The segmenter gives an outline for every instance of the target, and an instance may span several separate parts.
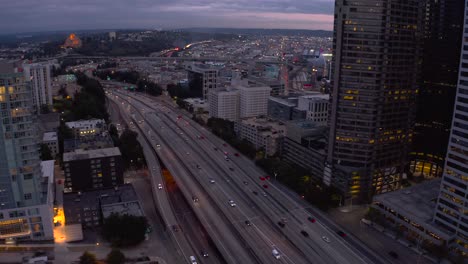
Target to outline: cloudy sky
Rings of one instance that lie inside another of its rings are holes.
[[[0,34],[20,32],[27,32],[57,30],[133,28],[170,28],[193,27],[225,27],[248,28],[283,28],[332,30],[334,0],[5,0],[0,3]]]

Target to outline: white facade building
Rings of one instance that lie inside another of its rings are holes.
[[[53,240],[53,235],[53,167],[53,161],[40,162],[37,144],[39,140],[39,126],[30,109],[33,107],[31,82],[26,79],[18,63],[0,63],[0,104],[3,110],[0,125],[0,160],[0,239],[10,242],[17,240]],[[15,120],[19,115],[22,121]]]
[[[326,125],[328,120],[329,94],[323,94],[317,93],[319,94],[314,94],[302,96],[299,97],[298,105],[298,109],[301,110],[306,111],[306,119],[313,121],[319,124]]]
[[[33,103],[35,110],[39,114],[42,105],[47,105],[50,107],[53,105],[51,71],[51,64],[42,64],[36,63],[34,64],[27,64],[23,65],[24,75],[26,79],[31,81],[33,93]]]
[[[42,143],[48,146],[52,156],[54,159],[59,152],[58,141],[58,137],[56,132],[45,132],[43,136]]]
[[[212,90],[209,95],[209,116],[211,117],[220,118],[232,121],[237,121],[239,118],[239,90],[235,89],[227,89],[225,90]]]
[[[66,122],[65,125],[69,128],[73,130],[74,130],[76,136],[86,136],[93,135],[99,133],[104,129],[105,129],[105,121],[102,119],[91,119],[89,120],[82,120],[70,122]]]
[[[268,111],[268,100],[270,95],[271,87],[254,87],[240,86],[238,87],[240,94],[240,112],[239,114],[240,118],[244,118],[255,117],[263,115],[267,115]]]
[[[465,17],[459,73],[459,78],[456,97],[451,131],[443,176],[434,217],[434,222],[456,236],[451,245],[460,253],[466,256],[468,253],[468,200],[467,196],[468,192],[468,49],[468,17],[468,1],[465,1]]]

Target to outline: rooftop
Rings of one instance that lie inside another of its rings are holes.
[[[98,149],[88,150],[78,149],[72,152],[64,153],[63,156],[63,162],[65,162],[77,160],[81,160],[99,158],[117,156],[121,155],[119,148],[115,147],[111,147],[113,148],[108,148]]]
[[[57,134],[56,132],[45,132],[43,136],[43,140],[44,142],[49,141],[56,141],[58,139]]]
[[[424,182],[411,187],[374,196],[374,202],[379,202],[411,220],[412,221],[419,224],[424,224],[439,229],[432,221],[441,183],[441,179],[437,179],[425,182]],[[439,232],[446,235],[446,238],[452,236],[448,233],[441,230]]]
[[[104,124],[106,122],[102,119],[91,119],[87,120],[81,120],[69,122],[64,123],[70,128],[79,128],[94,125],[100,124]]]
[[[121,203],[127,202],[138,201],[137,195],[132,185],[130,184],[125,184],[114,188],[109,188],[98,190],[94,190],[82,192],[64,193],[63,200],[64,198],[64,205],[74,207],[98,206],[99,204],[106,205]]]
[[[301,96],[299,97],[301,98],[313,100],[329,100],[330,96],[329,94],[317,93],[315,94],[309,94]]]
[[[102,205],[101,207],[103,218],[108,218],[111,214],[116,213],[121,215],[125,214],[137,216],[143,216],[144,214],[140,205],[138,201],[133,201],[129,202],[125,202],[112,204]]]

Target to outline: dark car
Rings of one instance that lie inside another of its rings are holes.
[[[180,230],[178,226],[177,225],[173,225],[173,230],[174,232],[178,232]]]
[[[247,226],[251,226],[251,222],[248,220],[246,220],[245,223]]]
[[[337,234],[341,236],[342,237],[346,237],[346,234],[342,231],[337,231]]]
[[[301,234],[305,237],[309,237],[309,235],[306,231],[302,230],[301,229]]]
[[[317,222],[316,221],[316,219],[312,217],[308,217],[308,220],[313,223]]]
[[[227,147],[227,144],[224,143],[223,146],[226,147]]]
[[[264,184],[263,186],[264,188],[268,188],[268,185]]]
[[[244,181],[242,182],[246,185],[250,184],[246,181]]]
[[[280,221],[279,220],[278,224],[280,227],[284,227],[285,225],[285,223],[284,223]]]
[[[218,150],[216,147],[212,148],[216,151]]]
[[[234,170],[231,166],[229,169],[230,171],[234,171]]]
[[[233,154],[237,157],[241,156],[237,153],[235,153]]]
[[[208,257],[209,255],[206,251],[202,250],[200,251],[200,255],[204,257]]]
[[[254,191],[253,192],[254,195],[258,195],[258,192]]]
[[[396,252],[392,251],[388,252],[388,254],[392,257],[396,259],[398,258],[398,254]]]

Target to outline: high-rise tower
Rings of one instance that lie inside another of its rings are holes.
[[[464,9],[464,1],[456,0],[426,0],[426,10],[422,58],[422,67],[416,117],[414,140],[410,154],[409,172],[416,178],[432,178],[441,176],[447,148],[457,84],[461,41],[463,25]]]
[[[327,160],[324,175],[324,183],[336,186],[345,194],[365,201],[374,194],[393,190],[399,187],[413,133],[413,125],[418,76],[422,10],[421,0],[357,0],[351,1],[337,0],[335,4],[335,13],[332,85],[329,142]]]
[[[0,239],[24,238],[29,239],[53,239],[52,222],[52,193],[48,179],[43,176],[38,148],[38,133],[36,117],[33,113],[32,91],[30,81],[25,79],[22,69],[16,63],[0,63],[0,70],[0,189]],[[53,160],[51,164],[53,172]]]
[[[434,222],[455,235],[454,245],[456,249],[466,256],[468,252],[468,200],[467,196],[468,192],[468,32],[468,1],[464,1],[465,9],[464,29],[463,33],[457,90],[453,115],[452,124],[442,182],[435,213]]]

